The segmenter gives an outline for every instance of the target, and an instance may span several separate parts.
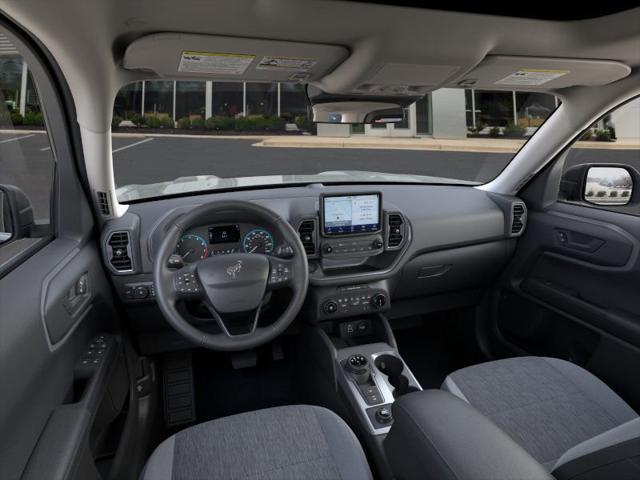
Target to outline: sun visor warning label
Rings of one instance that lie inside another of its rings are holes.
[[[242,75],[246,70],[255,58],[255,55],[212,52],[205,52],[183,51],[178,69],[179,72],[196,73],[203,73],[225,75]]]
[[[522,86],[539,86],[570,73],[570,70],[557,70],[535,69],[522,69],[494,83],[497,85]]]
[[[272,70],[285,71],[308,72],[317,64],[317,60],[312,58],[289,57],[281,56],[264,56],[256,67],[257,70]]]

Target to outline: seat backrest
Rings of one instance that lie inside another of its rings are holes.
[[[632,420],[583,442],[570,449],[560,457],[553,468],[552,475],[559,480],[585,480],[636,479],[640,478],[640,417]]]

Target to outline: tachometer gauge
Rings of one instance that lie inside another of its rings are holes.
[[[267,230],[260,228],[249,231],[244,237],[243,242],[243,250],[247,253],[271,254],[274,249],[274,241],[272,235]]]
[[[208,245],[204,238],[198,235],[190,234],[186,234],[181,237],[176,247],[176,251],[175,253],[181,256],[184,262],[193,262],[198,260],[205,259],[208,255]]]

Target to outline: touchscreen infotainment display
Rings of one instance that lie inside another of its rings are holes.
[[[377,232],[381,227],[381,213],[380,194],[374,193],[372,194],[366,194],[339,196],[324,196],[322,200],[323,218],[323,231],[325,235],[336,235]]]

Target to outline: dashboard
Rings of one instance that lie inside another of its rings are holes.
[[[175,253],[181,257],[184,263],[188,263],[214,256],[236,253],[252,253],[273,255],[281,240],[267,227],[252,224],[240,223],[232,223],[230,224],[215,224],[198,227],[187,230],[182,236],[176,246]]]
[[[232,191],[162,199],[132,204],[122,217],[110,220],[103,226],[101,241],[103,260],[109,271],[116,291],[131,313],[129,320],[133,330],[141,334],[142,350],[148,353],[171,350],[178,340],[160,313],[154,299],[153,270],[154,256],[167,231],[183,214],[204,203],[220,200],[243,200],[257,203],[270,209],[290,224],[297,233],[305,250],[309,267],[309,285],[305,306],[300,315],[307,322],[340,322],[382,312],[390,319],[433,311],[475,305],[482,290],[501,272],[515,249],[517,238],[523,232],[526,220],[526,204],[516,197],[496,195],[472,187],[427,185],[316,185]],[[252,253],[286,257],[287,245],[277,236],[275,227],[247,219],[222,218],[185,231],[175,247],[175,254],[182,256],[182,264],[213,256],[235,253]]]

